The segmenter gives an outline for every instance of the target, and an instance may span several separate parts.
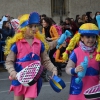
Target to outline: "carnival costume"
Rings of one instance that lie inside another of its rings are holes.
[[[84,96],[84,91],[90,87],[98,84],[99,82],[99,73],[100,69],[99,69],[100,53],[100,40],[99,31],[98,27],[94,24],[90,23],[85,23],[87,24],[83,24],[79,29],[78,33],[71,39],[69,44],[67,48],[66,49],[65,53],[63,55],[64,60],[67,60],[68,56],[68,54],[71,50],[72,52],[69,58],[68,64],[66,68],[66,71],[67,73],[72,75],[70,86],[70,92],[69,99],[67,100],[86,100],[86,98]],[[89,57],[88,58],[88,65],[85,76],[80,83],[77,84],[75,81],[78,76],[76,72],[75,73],[75,68],[79,65],[80,65],[82,61],[83,61],[85,56]],[[88,36],[92,36],[96,35],[97,36],[97,40],[93,47],[89,47],[85,46],[83,42],[80,41],[81,34],[82,35]],[[77,46],[75,49],[76,44]],[[100,100],[98,99],[97,99],[95,100]]]
[[[24,33],[26,29],[27,27],[28,29],[28,25],[33,24],[39,24],[39,19],[40,21],[39,14],[35,12],[34,12],[29,15],[30,14],[26,14],[22,16],[21,15],[20,22],[20,27],[18,33],[16,33],[14,37],[7,40],[6,42],[5,51],[5,55],[9,55],[7,57],[6,63],[5,64],[7,69],[9,73],[14,70],[17,72],[21,71],[22,69],[34,61],[41,61],[41,64],[44,66],[50,71],[56,70],[56,67],[51,63],[47,54],[47,53],[46,49],[47,51],[49,47],[48,45],[45,41],[45,39],[43,35],[38,31],[38,28],[36,34],[34,34],[33,42],[32,40],[31,42],[29,38],[26,42],[26,39],[24,39]],[[26,87],[19,83],[18,80],[12,80],[12,84],[10,88],[10,91],[14,91],[14,95],[17,96],[25,95],[23,96],[25,97],[32,98],[36,98],[38,95],[40,91],[42,85],[42,81],[40,77],[37,82],[33,85],[29,87]],[[32,44],[31,46],[28,44]]]

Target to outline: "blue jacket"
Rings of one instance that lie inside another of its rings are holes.
[[[3,36],[2,41],[4,41],[8,38],[6,37],[10,37],[14,36],[15,32],[13,28],[9,29],[5,29],[7,28],[1,30],[2,36]]]

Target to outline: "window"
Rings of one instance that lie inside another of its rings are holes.
[[[61,15],[66,15],[66,7],[65,9],[66,4],[65,0],[51,0],[51,10],[52,16]]]

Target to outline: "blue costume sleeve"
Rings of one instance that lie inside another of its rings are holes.
[[[44,44],[41,42],[41,52],[40,50],[41,53],[44,52],[45,48]]]
[[[73,51],[70,56],[69,58],[75,63],[77,62],[77,58],[75,52]]]
[[[72,68],[71,70],[71,74],[74,75],[76,74],[75,69],[76,68]]]
[[[75,63],[77,62],[77,58],[75,52],[73,51],[70,56],[69,58]],[[76,68],[72,68],[71,70],[71,74],[74,75],[76,74],[75,69]]]
[[[17,45],[15,44],[14,43],[11,47],[11,51],[13,51],[16,55],[17,53]]]

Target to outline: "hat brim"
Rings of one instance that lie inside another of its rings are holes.
[[[79,30],[78,32],[82,35],[99,35],[100,31],[100,30]]]
[[[28,20],[27,20],[21,24],[20,27],[22,28],[27,26],[28,24]]]

